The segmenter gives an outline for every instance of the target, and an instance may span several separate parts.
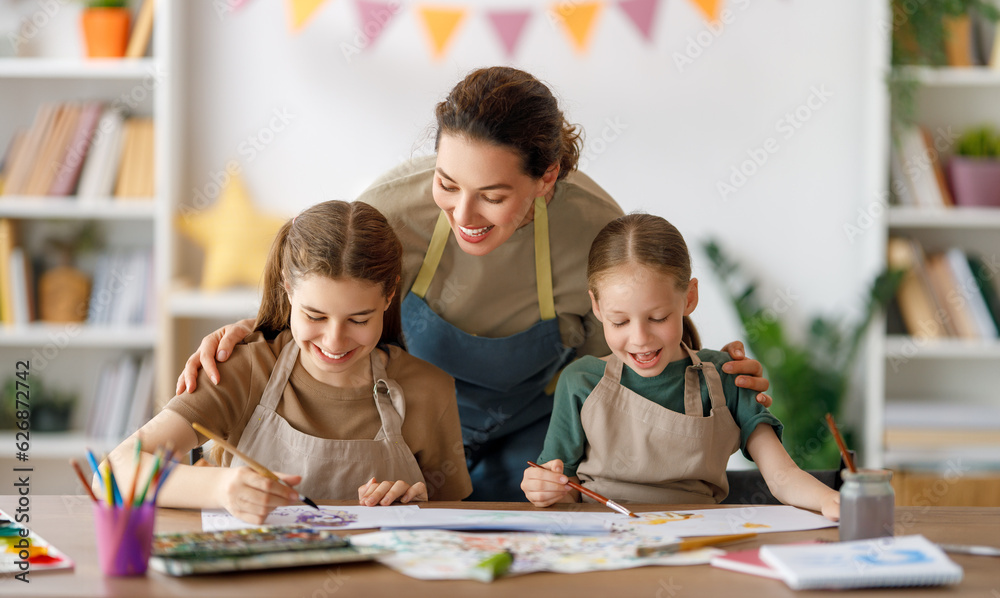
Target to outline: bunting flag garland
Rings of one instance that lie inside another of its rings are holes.
[[[709,21],[714,21],[718,19],[720,12],[721,4],[721,0],[689,0],[698,7]]]
[[[597,22],[603,14],[602,8],[613,0],[558,0],[545,9],[548,16],[560,21],[574,50],[581,55],[587,52]],[[469,7],[414,4],[429,41],[432,56],[436,61],[443,58],[450,43],[470,11]],[[510,9],[484,9],[483,13],[498,37],[507,59],[515,56],[528,22],[539,8]],[[354,0],[360,23],[359,28],[368,42],[353,51],[360,52],[371,47],[384,30],[390,20],[406,7],[398,0]],[[653,43],[653,32],[661,0],[614,0],[614,2],[646,42]],[[286,0],[291,30],[295,33],[299,32],[327,0]],[[724,0],[688,0],[707,21],[718,20]],[[249,0],[225,0],[235,7]]]
[[[423,20],[431,41],[433,55],[436,60],[443,57],[448,43],[466,13],[466,9],[421,6],[417,8]]]
[[[572,42],[578,53],[586,53],[594,23],[602,5],[600,2],[571,3],[560,2],[551,6],[551,11],[558,16],[565,26]]]
[[[293,32],[299,32],[319,8],[327,0],[288,0],[288,8],[289,12],[290,26]]]
[[[387,24],[400,10],[399,4],[391,2],[379,2],[368,0],[355,0],[361,24],[360,29],[368,39],[367,47],[371,47],[385,28]]]
[[[652,42],[652,27],[654,22],[654,18],[659,4],[659,0],[620,0],[619,5],[622,10],[638,29],[647,42]]]
[[[526,24],[531,15],[530,10],[519,10],[507,11],[496,10],[492,11],[487,11],[487,16],[497,33],[504,47],[506,56],[511,59],[514,55],[520,38]]]

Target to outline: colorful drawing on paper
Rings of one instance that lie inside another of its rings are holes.
[[[723,550],[710,548],[671,555],[648,557],[635,557],[637,547],[655,540],[649,536],[607,534],[599,536],[562,535],[514,532],[507,533],[475,534],[437,530],[393,530],[351,536],[352,545],[391,550],[390,554],[378,557],[379,562],[405,575],[423,580],[477,579],[476,565],[499,552],[510,551],[515,558],[507,575],[519,575],[541,571],[572,573],[630,568],[653,565],[684,565],[703,564]]]
[[[615,513],[609,515],[604,513],[554,510],[540,511],[522,511],[421,508],[418,512],[397,523],[383,526],[383,528],[400,529],[443,529],[459,531],[511,531],[562,534],[578,534],[589,535],[606,534],[610,532],[608,521],[623,520],[625,516]]]
[[[836,523],[816,513],[788,506],[757,506],[748,507],[686,511],[641,512],[639,521],[608,520],[612,532],[681,537],[743,533],[750,530],[760,533],[809,530],[836,526]]]
[[[314,508],[298,513],[295,518],[296,523],[308,524],[315,527],[331,528],[336,527],[342,527],[358,522],[358,515],[341,510],[326,510],[316,511]]]
[[[402,522],[419,513],[419,507],[414,505],[386,506],[369,507],[361,506],[321,506],[319,511],[305,505],[296,505],[276,508],[264,521],[264,525],[273,526],[284,526],[305,523],[315,528],[360,529],[375,529]],[[224,510],[202,510],[202,527],[204,531],[216,531],[251,528],[259,526],[240,520]]]
[[[66,555],[29,529],[25,528],[17,523],[13,517],[0,510],[0,574],[19,574],[25,571],[23,564],[27,562],[30,572],[74,568],[74,562]]]

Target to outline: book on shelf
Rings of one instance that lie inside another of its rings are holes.
[[[147,198],[153,196],[153,150],[154,144],[152,119],[133,117],[125,120],[122,138],[122,150],[114,196],[121,198]]]
[[[58,165],[58,169],[47,195],[52,196],[69,196],[75,191],[86,155],[98,124],[104,106],[99,102],[88,102],[81,105],[79,120],[69,142],[65,147]]]
[[[940,253],[926,255],[925,268],[935,302],[942,310],[944,316],[943,321],[947,332],[947,336],[971,339],[979,338],[979,331],[968,303],[958,291],[958,282],[946,257]]]
[[[886,402],[885,409],[883,438],[888,456],[892,454],[894,465],[911,465],[947,461],[949,453],[957,450],[980,454],[979,459],[987,458],[1000,452],[1000,406],[946,401],[893,399]]]
[[[988,308],[996,328],[1000,331],[1000,270],[996,271],[979,255],[967,255],[970,267]]]
[[[10,268],[11,256],[16,244],[16,233],[12,219],[0,218],[0,321],[4,324],[14,324],[12,282]]]
[[[975,328],[979,338],[988,339],[996,339],[1000,334],[994,321],[994,315],[990,313],[990,308],[985,299],[966,255],[962,250],[952,247],[945,252],[945,257],[951,269],[957,284],[957,296],[962,298],[958,301],[965,304],[971,313]]]
[[[117,175],[118,160],[120,156],[124,115],[115,107],[105,107],[101,116],[89,151],[85,159],[79,179],[77,195],[82,201],[90,201],[97,198],[105,198],[111,196]]]
[[[26,194],[30,178],[36,162],[41,154],[43,145],[51,133],[57,105],[53,103],[44,103],[37,109],[34,122],[24,135],[24,139],[19,145],[16,152],[11,158],[11,163],[4,189],[4,195]]]
[[[153,27],[154,9],[154,0],[144,0],[135,20],[125,53],[125,58],[140,58],[145,55],[148,47]]]
[[[33,270],[28,256],[21,247],[15,247],[11,250],[9,259],[10,293],[12,301],[12,322],[17,325],[26,325],[35,320],[33,281]]]
[[[940,547],[919,535],[910,535],[845,542],[823,543],[806,546],[792,544],[763,546],[760,551],[761,559],[778,571],[783,581],[792,589],[839,589],[877,587],[933,586],[957,584],[963,579],[963,569],[946,556]]]
[[[893,189],[901,204],[932,208],[946,207],[954,205],[944,174],[940,157],[929,131],[915,125],[896,129],[893,153],[897,164],[890,163]],[[907,190],[902,194],[896,193],[897,188]]]
[[[896,297],[901,315],[909,335],[924,338],[941,338],[946,336],[942,314],[933,297],[924,265],[924,253],[921,245],[916,240],[902,237],[890,237],[888,244],[888,257],[887,262],[890,268],[901,270],[905,272],[897,290]]]
[[[949,16],[943,19],[944,33],[944,50],[948,66],[955,67],[967,67],[975,65],[978,61],[975,55],[976,50],[973,39],[973,26],[972,19],[967,15]]]

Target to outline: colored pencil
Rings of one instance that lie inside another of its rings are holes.
[[[293,487],[282,480],[267,468],[241,452],[235,447],[217,435],[198,423],[193,422],[191,425],[196,431],[209,438],[224,449],[246,462],[253,470],[259,474],[283,485],[296,492],[300,501],[318,510],[320,509],[314,502],[300,493]]]
[[[685,538],[665,544],[658,545],[637,547],[636,552],[636,556],[642,557],[649,556],[657,556],[676,553],[676,552],[692,550],[724,543],[739,541],[756,537],[757,533],[746,533],[740,534],[708,536]]]
[[[141,468],[141,440],[138,436],[136,439],[136,444],[134,453],[135,467],[134,475],[128,497],[124,504],[127,507],[131,506],[135,497],[136,488]]]
[[[92,469],[97,476],[99,484],[102,486],[104,485],[103,477],[100,471],[99,464],[96,458],[91,450],[88,447],[86,450],[87,455],[86,456],[89,464]]]
[[[835,423],[833,417],[830,413],[826,413],[826,420],[834,437],[835,441],[848,468],[851,473],[855,473],[857,470]]]
[[[87,492],[94,502],[98,500],[91,487],[91,484],[87,482],[86,478],[78,462],[74,459],[70,459],[70,463],[76,474]]]
[[[576,490],[611,509],[630,517],[638,518],[638,516],[614,501],[609,499],[570,480],[567,483],[570,487]],[[531,461],[526,461],[530,466],[542,469],[548,471],[547,469]]]
[[[141,505],[144,501],[151,484],[152,484],[158,475],[161,469],[163,461],[162,462],[163,454],[161,448],[156,448],[154,463],[146,482],[143,486],[141,494],[137,497],[136,502],[137,505]]]

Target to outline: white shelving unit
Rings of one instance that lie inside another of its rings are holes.
[[[151,247],[154,262],[153,301],[156,314],[166,285],[168,238],[176,185],[176,108],[177,84],[172,69],[175,51],[172,2],[157,2],[150,58],[91,61],[80,57],[79,43],[73,39],[40,40],[38,55],[0,59],[0,144],[6,145],[16,129],[30,126],[41,102],[95,100],[123,105],[130,113],[155,119],[154,157],[155,187],[153,199],[105,198],[83,202],[75,198],[0,196],[0,218],[15,220],[20,238],[30,253],[37,250],[40,236],[52,227],[78,226],[87,222],[96,223],[104,243],[110,248]],[[153,354],[160,360],[163,317],[156,317],[151,325],[125,327],[35,323],[23,326],[0,326],[0,355],[9,368],[0,378],[12,377],[15,360],[31,360],[29,383],[39,380],[45,387],[75,393],[78,398],[69,433],[31,433],[30,463],[36,471],[34,493],[76,493],[79,489],[65,468],[67,457],[83,457],[86,446],[100,452],[109,449],[110,440],[87,437],[85,431],[90,409],[94,405],[97,380],[102,365],[125,354]],[[63,21],[39,30],[38,35],[56,38],[76,29],[80,7],[70,3],[55,17]],[[13,432],[0,431],[0,484],[8,485],[13,455]]]
[[[896,449],[885,444],[886,409],[906,412],[941,413],[939,421],[947,420],[949,414],[962,413],[978,431],[1000,432],[1000,341],[950,338],[934,340],[883,334],[872,343],[874,349],[871,359],[872,376],[865,435],[869,453],[869,465],[894,468],[944,471],[960,462],[962,468],[1000,471],[1000,453],[993,447],[952,445],[933,447],[929,450]],[[1000,128],[1000,71],[986,68],[939,68],[909,67],[902,70],[918,80],[917,119],[920,124],[953,143],[966,128],[988,123]],[[886,235],[917,238],[929,254],[955,247],[991,260],[1000,255],[1000,208],[957,207],[937,209],[893,206],[883,218]]]

